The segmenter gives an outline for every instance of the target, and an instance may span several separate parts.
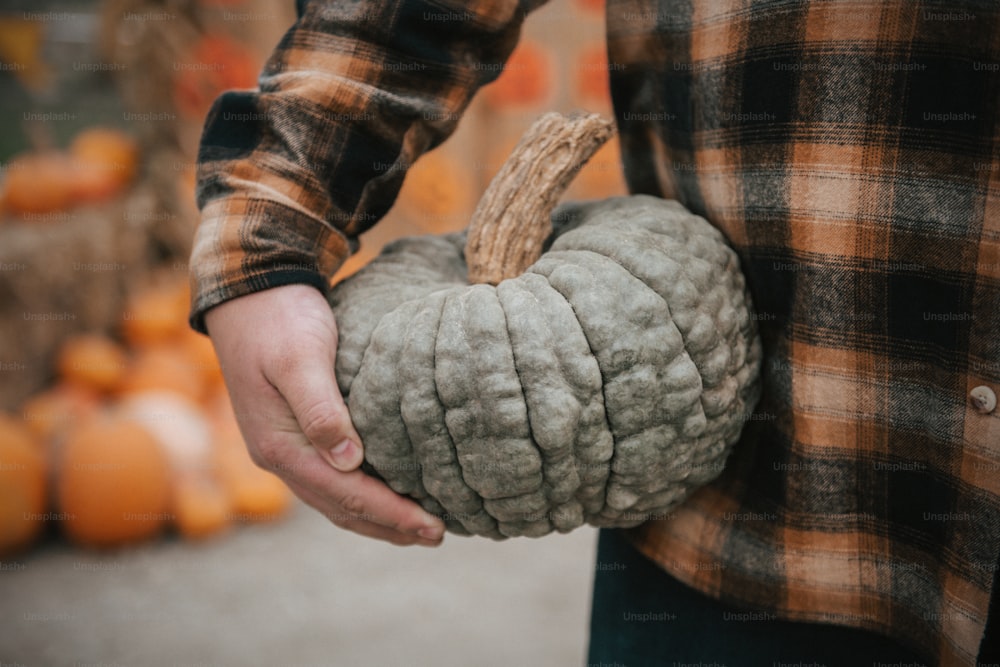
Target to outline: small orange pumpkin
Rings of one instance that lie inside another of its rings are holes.
[[[50,443],[94,415],[100,408],[100,397],[90,388],[75,383],[60,382],[29,397],[21,406],[21,415],[27,428],[42,442]]]
[[[75,335],[65,340],[59,350],[56,363],[60,377],[65,380],[99,392],[109,392],[116,389],[124,377],[128,363],[128,356],[123,346],[106,336],[94,333]]]
[[[141,346],[164,341],[175,337],[187,327],[187,316],[189,308],[189,288],[186,281],[164,281],[135,291],[128,297],[125,310],[122,314],[121,333],[126,342],[133,346]]]
[[[22,216],[25,220],[33,221],[35,215],[63,211],[71,207],[74,202],[74,167],[72,161],[66,153],[53,150],[23,153],[11,159],[8,165],[2,185],[2,189],[5,211],[10,214]]]
[[[47,467],[43,448],[28,428],[10,416],[0,413],[0,555],[5,555],[27,547],[37,538],[43,528],[47,503]]]
[[[224,531],[230,526],[230,519],[232,512],[229,496],[221,483],[209,475],[184,475],[176,480],[173,489],[173,510],[175,527],[181,536],[190,539],[203,539]]]
[[[137,143],[129,135],[117,129],[102,127],[95,127],[81,131],[73,140],[69,147],[69,154],[74,166],[74,195],[78,202],[106,200],[118,194],[133,181],[139,164]]]
[[[219,477],[230,501],[233,521],[246,522],[256,522],[274,520],[286,514],[291,507],[292,495],[287,486],[276,476],[256,466],[248,455],[243,441],[236,430],[235,436],[231,430],[229,435],[215,441]]]
[[[163,391],[175,393],[197,403],[201,401],[205,394],[204,372],[186,352],[175,344],[163,344],[145,347],[138,350],[119,385],[119,392],[123,395],[132,395],[152,391]]]

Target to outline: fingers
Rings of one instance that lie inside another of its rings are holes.
[[[432,547],[440,545],[441,541],[423,538],[416,535],[404,533],[372,522],[364,518],[364,515],[353,515],[345,513],[341,508],[331,506],[327,498],[311,491],[307,488],[294,482],[289,482],[290,487],[296,495],[309,505],[318,511],[338,527],[357,533],[364,536],[389,542],[398,546],[418,545]]]
[[[281,395],[290,407],[296,422],[295,426],[332,466],[341,471],[355,470],[363,461],[362,442],[352,423],[348,410],[337,386],[334,371],[337,340],[336,324],[328,304],[315,289],[295,292],[295,326],[293,330],[283,329],[283,340],[272,340],[264,350],[261,369],[266,379]]]
[[[286,417],[274,413],[271,406],[260,406],[256,412],[273,417],[256,423],[278,425],[275,430],[265,433],[256,428],[246,441],[253,460],[261,467],[278,475],[306,502],[326,516],[336,525],[360,534],[400,544],[422,544],[428,546],[439,544],[443,537],[444,526],[441,520],[427,512],[413,501],[397,494],[382,482],[359,470],[344,472],[331,468],[317,448],[310,446],[303,433],[289,427],[294,422],[282,397],[270,387],[274,402],[286,412]]]
[[[443,522],[420,507],[416,502],[398,495],[382,482],[358,470],[345,473],[335,470],[324,464],[316,449],[291,446],[272,448],[283,460],[274,465],[289,485],[303,489],[316,497],[316,502],[309,502],[338,525],[360,532],[354,525],[369,524],[414,539],[422,539],[436,544],[442,539],[444,531]]]
[[[206,313],[206,322],[215,344],[235,411],[251,457],[261,467],[277,474],[305,501],[343,528],[397,544],[438,544],[445,530],[442,521],[422,509],[418,504],[393,492],[387,485],[357,469],[363,459],[362,442],[354,428],[333,374],[338,330],[323,295],[311,287],[294,285],[269,289],[224,303]]]
[[[344,472],[356,469],[364,461],[361,440],[353,426],[346,406],[335,383],[332,359],[327,364],[311,363],[308,358],[303,358],[303,362],[290,370],[289,376],[274,378],[272,382],[287,402],[303,434],[316,450],[335,468]]]

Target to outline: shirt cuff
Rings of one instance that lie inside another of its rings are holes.
[[[208,310],[229,300],[274,287],[291,284],[310,284],[326,294],[333,275],[358,245],[331,225],[303,211],[278,202],[237,197],[214,199],[205,207],[195,240],[190,262],[191,289],[192,299],[189,323],[194,330],[207,334],[204,317]]]

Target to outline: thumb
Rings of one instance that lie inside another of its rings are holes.
[[[345,473],[360,466],[363,460],[363,451],[360,438],[352,424],[347,407],[334,379],[332,368],[327,370],[325,363],[301,368],[298,373],[293,374],[286,386],[277,386],[290,407],[299,426],[306,438],[333,467]]]

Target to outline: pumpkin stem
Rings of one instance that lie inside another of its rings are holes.
[[[540,257],[544,242],[551,233],[551,213],[578,170],[614,133],[614,123],[595,113],[574,113],[568,116],[553,112],[541,116],[526,132],[491,182],[477,206],[469,227],[465,251],[469,282],[495,285],[504,279],[518,276]]]

